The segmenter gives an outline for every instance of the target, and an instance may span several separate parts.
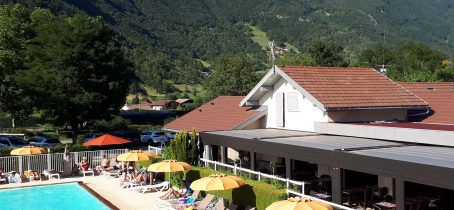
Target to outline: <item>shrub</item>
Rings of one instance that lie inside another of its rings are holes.
[[[10,156],[10,152],[15,148],[0,148],[0,157],[9,156]]]
[[[77,136],[76,145],[82,145],[84,142],[84,135],[79,135]]]
[[[11,131],[11,133],[18,134],[25,134],[26,138],[30,138],[36,135],[31,131],[29,131],[23,128],[12,128]]]
[[[133,130],[138,132],[141,133],[144,131],[149,130],[161,130],[162,126],[160,125],[128,125],[128,130]]]
[[[117,116],[110,121],[102,120],[98,120],[94,122],[95,131],[100,132],[106,133],[110,133],[116,131],[127,130],[129,125],[130,125],[130,121],[121,117]]]

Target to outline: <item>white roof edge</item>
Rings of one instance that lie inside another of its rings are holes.
[[[277,73],[294,87],[304,96],[311,102],[316,106],[323,112],[327,111],[326,110],[325,106],[308,92],[297,83],[290,77],[286,74],[280,69],[276,66],[275,68],[276,72]]]
[[[240,130],[242,129],[253,122],[262,117],[268,113],[268,109],[266,108],[256,114],[250,118],[241,123],[230,130]]]
[[[273,72],[274,71],[270,70],[268,72],[257,84],[243,99],[240,103],[239,105],[240,107],[244,106],[247,101],[251,98],[254,93],[258,91],[261,86],[262,86],[265,81],[269,79],[273,74]]]

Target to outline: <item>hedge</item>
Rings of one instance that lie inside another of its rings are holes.
[[[161,130],[162,126],[160,125],[129,125],[128,128],[128,130],[134,130],[138,132],[138,133],[142,133],[143,131],[150,130]]]

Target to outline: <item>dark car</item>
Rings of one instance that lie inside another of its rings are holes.
[[[0,137],[0,144],[6,145],[8,147],[18,148],[19,147],[27,146],[29,145],[26,141],[21,138],[15,137]]]
[[[134,141],[140,141],[141,138],[138,132],[134,131],[116,131],[111,135],[116,136],[127,140]]]
[[[30,145],[42,147],[43,146],[53,146],[62,145],[62,144],[58,138],[49,136],[36,136],[28,140],[28,142]]]

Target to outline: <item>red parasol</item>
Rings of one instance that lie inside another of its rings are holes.
[[[115,136],[109,135],[103,135],[103,136],[96,138],[87,142],[83,143],[83,145],[88,146],[102,146],[115,145],[119,144],[130,143],[131,141],[120,138]]]

